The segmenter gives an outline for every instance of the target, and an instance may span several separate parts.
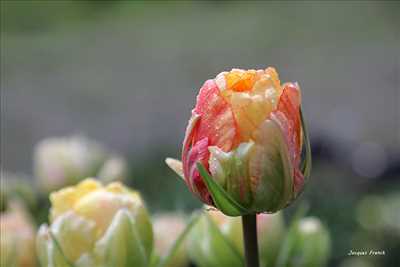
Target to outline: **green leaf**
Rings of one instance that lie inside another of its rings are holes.
[[[161,258],[157,266],[158,267],[164,267],[168,266],[168,265],[175,254],[183,243],[193,227],[194,227],[199,220],[200,216],[198,213],[195,213],[190,219],[186,227],[182,233],[179,236],[173,245],[165,256]]]
[[[278,256],[276,267],[283,267],[287,266],[291,251],[292,251],[294,242],[293,241],[294,237],[294,233],[296,230],[297,225],[302,217],[307,213],[308,209],[308,204],[302,204],[296,211],[296,212],[292,218],[292,221],[288,231],[287,232]]]
[[[235,255],[237,259],[236,258],[235,262],[240,262],[242,266],[243,264],[244,266],[244,259],[242,255],[241,255],[239,251],[232,242],[232,241],[227,238],[221,231],[214,221],[212,220],[208,214],[206,214],[206,215],[209,225],[211,225],[213,231],[217,232],[221,237],[222,240],[226,243],[227,247],[229,247],[233,255]]]
[[[230,232],[234,229],[226,229],[237,225],[241,230],[241,223],[240,218],[225,218],[228,225],[223,225],[224,231],[218,226],[216,220],[208,213],[210,212],[203,211],[198,222],[193,228],[189,235],[187,242],[187,249],[189,257],[193,263],[200,267],[244,267],[244,261],[241,250],[241,243],[237,243],[237,235],[241,236],[241,232]]]
[[[231,216],[241,216],[252,212],[243,207],[232,198],[219,184],[214,181],[205,168],[199,161],[197,165],[198,170],[210,193],[217,208],[226,215]]]
[[[307,127],[305,123],[303,113],[301,108],[300,106],[300,111],[301,123],[303,131],[303,135],[305,150],[305,159],[302,160],[301,165],[301,172],[303,173],[305,181],[309,178],[311,170],[312,164],[311,148],[310,143]]]
[[[66,266],[72,267],[76,267],[75,266],[72,262],[71,263],[65,255],[63,251],[61,246],[57,240],[55,236],[51,230],[49,230],[49,234],[51,238],[53,243],[56,250],[62,258],[63,262]]]

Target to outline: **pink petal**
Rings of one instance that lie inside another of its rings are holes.
[[[187,157],[185,157],[184,165],[185,179],[191,191],[197,195],[201,200],[207,204],[212,205],[213,202],[209,192],[197,168],[196,162],[201,162],[207,170],[209,167],[208,160],[210,155],[208,148],[209,142],[207,138],[204,138],[196,143],[188,152]]]
[[[208,137],[210,146],[217,146],[226,152],[231,150],[232,147],[235,140],[236,132],[236,125],[232,111],[229,105],[221,95],[219,90],[214,80],[207,80],[200,90],[195,108],[192,112],[201,116],[198,131],[194,139],[196,140],[200,140]]]
[[[281,96],[279,100],[277,110],[272,113],[271,116],[280,126],[284,133],[289,149],[289,155],[291,160],[294,167],[294,192],[297,193],[300,191],[304,183],[304,179],[303,175],[299,169],[300,160],[301,152],[302,137],[301,128],[300,113],[299,111],[301,99],[300,98],[300,91],[297,84],[288,83],[283,86],[284,88]]]

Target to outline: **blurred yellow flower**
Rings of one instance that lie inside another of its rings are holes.
[[[41,226],[37,240],[37,247],[41,263],[45,266],[52,266],[57,267],[62,266],[66,259],[78,266],[105,266],[147,266],[149,261],[153,243],[152,229],[147,211],[139,193],[131,190],[117,182],[105,186],[93,179],[87,179],[73,187],[68,187],[49,195],[52,205],[50,219],[51,223],[50,228],[46,225]],[[62,253],[57,250],[54,238],[58,242]],[[48,255],[53,255],[57,260],[52,260]]]

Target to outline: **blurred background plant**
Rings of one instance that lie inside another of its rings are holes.
[[[297,80],[302,88],[304,108],[311,135],[313,155],[313,170],[310,182],[302,197],[311,204],[308,214],[318,217],[329,230],[332,241],[328,266],[396,266],[400,260],[399,215],[400,165],[400,89],[399,83],[400,5],[397,1],[331,2],[242,2],[212,1],[208,2],[50,1],[1,1],[1,178],[1,212],[7,212],[11,199],[22,197],[37,224],[46,221],[48,208],[47,193],[54,184],[44,191],[36,181],[43,180],[37,171],[38,160],[32,160],[41,141],[48,137],[84,133],[105,149],[109,158],[117,152],[127,156],[126,164],[116,159],[104,164],[103,172],[99,167],[67,179],[69,185],[89,175],[113,177],[119,167],[127,168],[125,182],[141,192],[151,213],[174,211],[187,213],[202,206],[164,163],[165,156],[178,156],[188,113],[193,105],[194,97],[205,78],[233,67],[252,68],[276,67],[283,80]],[[349,250],[366,249],[385,250],[386,256],[368,256],[355,258],[347,256]],[[283,213],[286,219],[291,217],[298,203]]]
[[[16,199],[8,201],[7,209],[2,211],[0,214],[0,230],[1,234],[0,243],[0,253],[1,257],[0,262],[0,267],[33,267],[37,266],[37,260],[35,250],[35,243],[36,229],[29,213],[25,208],[23,204]]]
[[[155,262],[160,262],[161,257],[166,257],[175,244],[178,240],[179,236],[183,235],[186,227],[186,219],[184,214],[170,213],[163,213],[161,214],[155,214],[153,218],[154,246],[154,251],[153,255],[155,258]],[[165,267],[184,267],[189,265],[189,259],[184,245],[179,245],[176,252],[172,254],[171,258]]]
[[[108,153],[104,147],[94,141],[82,136],[70,136],[72,137],[52,138],[47,138],[43,140],[36,145],[34,153],[34,171],[39,189],[47,193],[54,191],[66,186],[75,184],[86,177],[96,177],[107,182],[115,180],[121,180],[128,175],[125,161],[122,157]]]

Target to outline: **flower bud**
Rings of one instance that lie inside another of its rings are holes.
[[[173,246],[179,237],[185,229],[186,225],[183,217],[176,214],[159,214],[154,217],[153,222],[153,228],[155,240],[155,244],[154,251],[158,257],[165,257]],[[185,247],[181,246],[174,254],[166,267],[184,267],[189,265],[189,261]]]
[[[119,183],[114,183],[104,186],[92,179],[86,179],[76,186],[63,189],[50,195],[52,205],[51,212],[51,222],[50,226],[43,225],[40,229],[37,238],[37,248],[41,265],[51,267],[60,267],[69,262],[79,266],[92,267],[122,266],[147,266],[149,261],[153,242],[153,235],[149,217],[139,193],[130,190]]]
[[[357,220],[362,227],[366,230],[372,232],[379,232],[380,234],[389,233],[390,236],[400,238],[400,193],[393,193],[385,195],[380,196],[374,195],[369,195],[361,199],[361,200],[357,205]]]
[[[322,224],[318,218],[312,217],[308,217],[300,220],[293,234],[292,243],[292,248],[289,262],[287,266],[321,267],[326,266],[329,257],[331,244],[329,232]]]
[[[106,183],[108,182],[117,181],[123,181],[123,180],[127,175],[128,169],[127,164],[124,158],[120,156],[113,156],[108,159],[105,162],[101,168],[97,176],[100,180]]]
[[[96,176],[98,170],[105,159],[105,151],[103,147],[95,142],[81,136],[71,136],[73,137],[52,138],[45,139],[36,145],[34,155],[34,167],[35,175],[38,180],[38,183],[45,192],[49,192],[60,189],[65,186],[74,184],[87,177]]]
[[[28,215],[21,204],[16,202],[12,202],[8,204],[8,209],[0,214],[0,244],[1,266],[8,267],[8,266],[23,267],[36,267],[35,243],[34,241],[35,231],[33,225]]]
[[[202,214],[199,222],[194,227],[189,235],[188,244],[188,249],[190,257],[198,266],[215,266],[223,267],[234,266],[243,266],[242,259],[244,254],[242,224],[241,219],[237,217],[229,217],[218,211],[211,211]],[[283,240],[284,232],[284,225],[281,213],[274,214],[261,214],[257,215],[257,229],[258,235],[259,251],[261,266],[274,266],[280,248]]]
[[[200,267],[243,267],[243,254],[242,235],[240,218],[236,217],[225,217],[222,213],[215,211],[211,211],[203,214],[191,231],[187,241],[188,243],[188,250],[190,259]]]
[[[222,72],[214,79],[206,81],[200,90],[192,116],[187,127],[182,150],[182,173],[177,172],[183,176],[190,190],[206,204],[215,206],[227,215],[235,216],[265,212],[275,212],[287,206],[302,192],[305,181],[310,172],[311,156],[307,134],[300,110],[301,98],[298,83],[288,83],[281,85],[276,71],[272,67],[265,70],[245,70],[234,69],[229,72]],[[224,201],[219,201],[218,195],[212,190],[206,176],[210,176],[212,181],[224,197]],[[305,138],[306,160],[302,163],[301,156],[303,137]],[[205,173],[201,173],[198,163],[205,167]],[[178,169],[174,161],[173,170]]]
[[[275,266],[278,255],[282,246],[285,235],[285,226],[284,219],[282,213],[279,212],[274,214],[257,214],[257,228],[259,248],[259,254],[261,266]]]

